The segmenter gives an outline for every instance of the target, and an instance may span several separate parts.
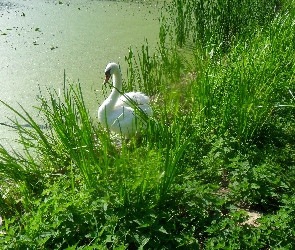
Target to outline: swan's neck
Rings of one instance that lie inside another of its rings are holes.
[[[113,109],[117,101],[120,96],[120,92],[122,91],[122,77],[119,71],[120,70],[116,71],[115,71],[113,75],[113,88],[110,95],[109,96],[104,102],[102,106],[105,106],[106,111],[114,110]]]

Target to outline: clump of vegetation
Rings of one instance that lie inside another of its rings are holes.
[[[294,26],[294,1],[183,1],[173,0],[163,4],[159,43],[156,54],[150,54],[147,43],[136,54],[131,47],[126,59],[128,66],[128,82],[124,85],[125,90],[137,88],[152,95],[155,117],[141,142],[136,141],[116,143],[110,134],[94,121],[90,117],[79,85],[64,85],[63,94],[49,93],[49,97],[41,97],[38,110],[46,127],[41,128],[31,115],[21,107],[19,111],[2,102],[18,116],[18,120],[10,120],[19,135],[19,145],[24,148],[19,152],[0,147],[0,214],[4,222],[0,230],[0,245],[5,249],[174,249],[265,249],[272,248],[293,249],[295,240],[294,220],[295,216],[294,202],[295,162],[294,55],[295,51]],[[29,126],[21,126],[19,120],[25,121]]]

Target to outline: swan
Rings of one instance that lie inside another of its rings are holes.
[[[140,130],[146,128],[146,118],[153,116],[153,111],[149,104],[150,98],[144,94],[140,92],[129,92],[122,95],[122,79],[121,72],[119,66],[115,63],[110,63],[106,66],[105,73],[105,79],[103,83],[105,85],[109,80],[112,75],[113,77],[113,87],[111,92],[109,96],[101,105],[98,110],[98,119],[102,126],[118,134],[124,135],[127,139],[135,135],[140,135]]]

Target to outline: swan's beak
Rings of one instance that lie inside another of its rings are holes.
[[[104,85],[108,82],[110,77],[111,77],[111,74],[106,74],[106,76],[103,83]]]

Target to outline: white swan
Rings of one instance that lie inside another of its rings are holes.
[[[108,98],[101,105],[98,110],[98,119],[101,124],[108,129],[116,133],[124,135],[127,138],[140,134],[140,130],[146,128],[146,122],[143,116],[149,117],[153,115],[153,111],[149,104],[149,97],[140,92],[131,92],[121,95],[122,87],[122,79],[121,72],[118,65],[115,63],[109,63],[105,70],[105,78],[104,83],[105,85],[113,74],[113,88]]]

